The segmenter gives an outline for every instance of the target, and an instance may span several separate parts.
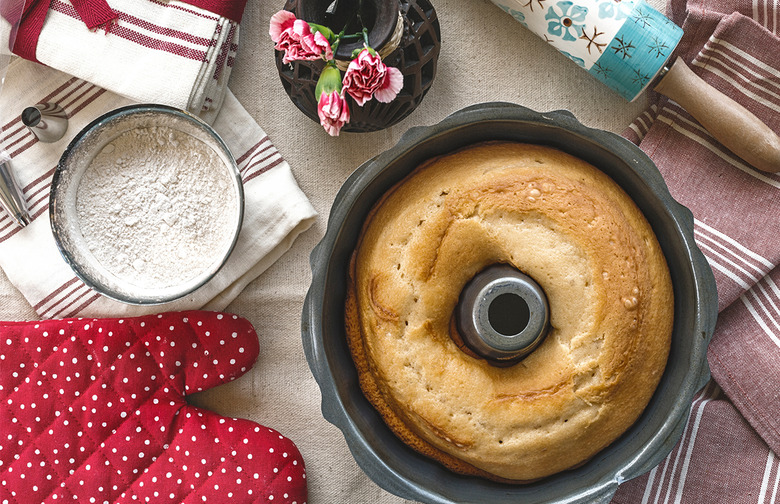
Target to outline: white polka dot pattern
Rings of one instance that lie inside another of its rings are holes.
[[[82,503],[152,502],[157,503],[304,503],[307,497],[305,468],[299,451],[291,441],[274,430],[243,419],[226,418],[187,404],[185,394],[210,388],[239,377],[253,365],[258,355],[258,337],[249,322],[232,314],[192,311],[123,319],[82,319],[0,323],[0,504],[77,502]]]

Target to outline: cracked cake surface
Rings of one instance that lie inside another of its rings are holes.
[[[350,266],[345,316],[349,344],[364,393],[399,439],[456,472],[499,480],[530,481],[577,466],[613,442],[635,422],[648,403],[664,371],[670,343],[674,306],[671,280],[662,251],[648,222],[628,195],[604,173],[580,159],[548,147],[510,142],[487,142],[428,161],[383,196],[367,217]],[[533,278],[545,292],[550,306],[550,331],[540,347],[513,367],[497,367],[460,349],[453,317],[462,288],[479,272],[496,263],[509,264]]]

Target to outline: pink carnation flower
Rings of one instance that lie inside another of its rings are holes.
[[[280,10],[273,15],[270,22],[269,33],[274,43],[278,43],[281,39],[281,34],[292,30],[293,23],[297,19],[294,13],[284,10]]]
[[[324,55],[326,59],[332,59],[333,55],[331,46],[326,37],[318,31],[312,34],[310,25],[304,21],[297,18],[292,12],[281,10],[272,16],[270,23],[269,32],[277,50],[284,51],[283,63],[288,63],[297,60],[316,60]]]
[[[342,127],[350,121],[350,114],[348,106],[342,94],[335,90],[328,93],[324,91],[320,96],[318,104],[318,114],[320,123],[329,135],[334,136],[338,136]]]
[[[403,86],[403,75],[397,68],[388,66],[383,63],[379,55],[365,47],[349,64],[343,79],[343,89],[361,106],[372,98],[376,98],[379,102],[388,103],[394,99]]]

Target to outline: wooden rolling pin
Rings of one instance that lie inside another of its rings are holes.
[[[688,67],[682,59],[678,58],[655,86],[654,90],[674,100],[689,113],[715,138],[732,152],[757,169],[772,173],[780,171],[780,137],[756,116],[741,105],[702,80]]]

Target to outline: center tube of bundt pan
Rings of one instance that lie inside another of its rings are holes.
[[[663,72],[673,51],[682,37],[683,30],[643,0],[624,0],[619,2],[592,0],[491,0],[499,7],[594,77],[629,101],[633,101]]]
[[[465,287],[461,294],[455,315],[459,337],[464,345],[472,352],[495,366],[509,366],[518,362],[535,350],[542,342],[549,329],[549,307],[545,293],[534,280],[511,266],[499,264],[487,268],[475,276]]]

